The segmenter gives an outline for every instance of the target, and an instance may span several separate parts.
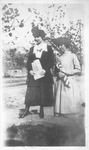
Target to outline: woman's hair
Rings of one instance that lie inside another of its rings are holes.
[[[39,29],[38,29],[37,25],[36,27],[33,27],[32,30],[31,30],[34,37],[34,38],[39,37],[41,37],[43,39],[45,36],[46,35],[44,31]]]
[[[60,46],[64,44],[66,48],[69,48],[70,47],[70,43],[71,43],[70,39],[69,39],[65,37],[61,37],[59,41],[60,42]]]

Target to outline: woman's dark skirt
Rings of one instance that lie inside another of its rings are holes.
[[[47,86],[43,85],[45,86],[29,86],[28,84],[25,98],[25,104],[28,106],[40,106],[40,105],[44,107],[51,106],[53,106],[53,90],[52,85]]]

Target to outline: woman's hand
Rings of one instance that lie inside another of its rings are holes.
[[[33,76],[36,74],[32,71],[34,70],[30,70],[29,73]]]
[[[73,75],[73,71],[67,70],[68,71],[62,70],[65,75],[68,76],[72,76]]]
[[[56,65],[56,66],[58,69],[62,68],[62,66],[60,62],[59,61]]]
[[[79,69],[74,69],[73,74],[74,75],[79,75],[80,77],[81,73],[81,70]]]
[[[44,75],[46,72],[44,69],[40,72],[40,75]]]
[[[58,75],[61,79],[62,78],[66,75],[64,73],[60,72],[59,71]]]
[[[32,71],[34,70],[30,70],[29,73],[33,76],[36,74]],[[46,71],[44,70],[43,70],[38,74],[43,75],[44,75]]]
[[[77,69],[72,70],[74,71],[69,71],[65,73],[67,76],[72,76],[77,75],[81,75],[81,71]]]

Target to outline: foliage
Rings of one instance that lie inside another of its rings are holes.
[[[82,34],[84,26],[82,22],[80,21],[82,20],[77,20],[77,22],[75,25],[74,23],[70,21],[70,27],[67,31],[63,36],[68,37],[71,41],[71,51],[77,55],[80,62],[81,68],[83,64],[84,66],[84,61],[83,46],[83,32]]]
[[[27,55],[22,54],[21,52],[17,52],[17,49],[10,49],[9,51],[5,51],[5,53],[3,53],[3,59],[4,65],[9,67],[9,69],[16,69],[17,68],[22,69],[23,67],[27,67],[26,66]]]
[[[30,22],[32,27],[37,26],[41,29],[44,29],[49,36],[51,42],[51,39],[55,39],[57,35],[57,37],[67,37],[71,39],[71,49],[78,57],[81,65],[81,67],[84,62],[83,59],[83,41],[82,37],[83,37],[82,33],[84,26],[81,20],[77,20],[77,21],[74,25],[74,22],[70,21],[70,25],[68,29],[65,23],[63,23],[63,19],[65,19],[65,14],[66,16],[65,7],[66,9],[67,5],[52,4],[48,4],[45,9],[40,10],[34,7],[32,9],[31,5],[28,9],[29,17],[25,20],[24,18],[20,18],[20,12],[13,4],[9,3],[8,4],[4,4],[2,8],[2,32],[7,34],[7,32],[10,37],[13,37],[13,33],[14,33],[17,27],[20,28],[24,29],[25,25],[28,21],[28,23]],[[17,56],[15,52],[14,49],[12,53],[11,48],[6,57],[12,61],[14,65],[13,66],[17,65],[21,66],[21,64],[24,65],[24,59],[23,57],[19,52]],[[25,36],[26,38],[26,35],[31,35],[30,30],[28,30]],[[15,40],[11,39],[14,44],[15,46]],[[30,16],[34,16],[32,20]],[[17,39],[18,39],[17,35],[16,38]],[[28,42],[31,43],[31,41]],[[13,57],[12,55],[13,53]]]
[[[17,18],[20,14],[19,13],[18,9],[16,8],[11,7],[11,6],[10,2],[9,4],[5,4],[2,8],[3,15],[2,18],[3,30],[4,32],[8,32],[11,37],[13,35],[9,32],[12,30],[15,30],[15,27],[13,26],[15,21],[19,22]]]

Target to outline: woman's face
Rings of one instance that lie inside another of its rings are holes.
[[[60,46],[60,49],[62,53],[65,53],[66,49],[65,45],[64,44]]]
[[[35,40],[38,46],[42,41],[42,38],[40,37],[36,37]]]

